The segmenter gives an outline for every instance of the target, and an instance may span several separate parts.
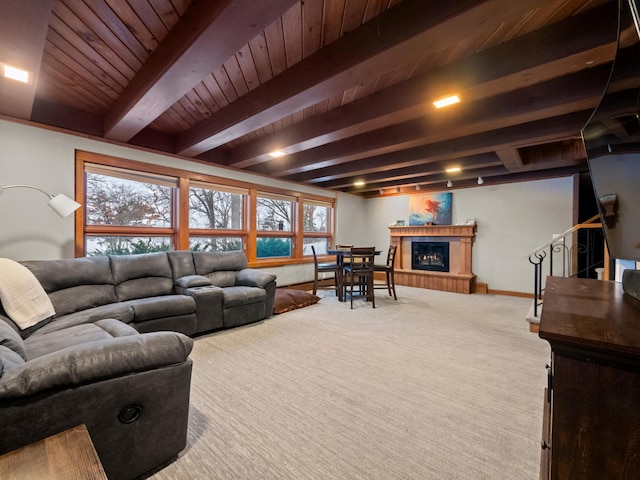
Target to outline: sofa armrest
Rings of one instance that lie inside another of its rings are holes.
[[[236,285],[241,286],[248,286],[264,288],[270,283],[276,280],[276,275],[257,269],[246,268],[238,271],[236,275]]]
[[[175,289],[178,294],[190,296],[195,300],[196,306],[196,314],[197,324],[195,333],[201,333],[218,329],[223,328],[223,290],[221,287],[210,285],[204,286],[185,288],[176,285]]]
[[[211,285],[211,281],[207,277],[199,275],[189,275],[181,277],[176,280],[176,286],[183,288],[183,289],[197,287],[207,286]]]
[[[25,397],[45,392],[53,389],[86,384],[139,372],[148,371],[166,366],[184,363],[187,360],[193,346],[193,340],[180,333],[163,331],[116,338],[105,341],[97,341],[66,348],[31,360],[22,365],[7,372],[0,380],[0,399]]]

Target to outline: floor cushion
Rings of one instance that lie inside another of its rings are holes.
[[[276,290],[274,302],[274,314],[281,314],[296,309],[305,307],[317,303],[321,298],[309,292],[301,290],[280,288]]]

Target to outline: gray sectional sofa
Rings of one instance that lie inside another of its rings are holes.
[[[20,262],[40,281],[55,310],[55,315],[23,331],[0,309],[0,454],[15,449],[82,423],[86,425],[109,479],[133,479],[175,457],[186,445],[192,361],[189,357],[193,343],[191,336],[259,321],[272,315],[276,284],[275,275],[247,267],[247,260],[242,252],[221,253],[177,251],[134,255],[90,257],[61,260]]]

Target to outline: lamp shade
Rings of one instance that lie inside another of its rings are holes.
[[[51,208],[62,217],[66,217],[70,215],[76,210],[81,207],[81,205],[63,194],[59,194],[51,197],[48,203]]]

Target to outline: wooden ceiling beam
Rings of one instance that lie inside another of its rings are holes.
[[[601,66],[593,69],[557,79],[538,85],[469,104],[460,104],[450,110],[359,135],[292,155],[272,160],[248,169],[262,174],[293,179],[292,175],[390,152],[493,130],[514,124],[524,123],[596,107],[609,74],[609,66]],[[535,138],[536,132],[529,132]],[[574,134],[579,132],[580,126]]]
[[[336,189],[348,188],[353,184],[356,179],[363,181],[367,184],[379,182],[391,182],[402,183],[407,180],[414,182],[417,177],[422,177],[434,175],[442,173],[454,163],[465,171],[473,169],[492,167],[498,166],[504,168],[501,162],[495,154],[491,152],[460,158],[435,161],[428,160],[423,163],[401,168],[379,169],[366,174],[351,175],[351,176],[325,183],[322,187]]]
[[[215,113],[178,137],[178,153],[189,156],[195,156],[219,146],[328,98],[337,91],[342,91],[369,80],[374,75],[395,68],[399,58],[408,61],[417,60],[431,52],[436,52],[460,40],[451,31],[471,31],[479,23],[499,26],[503,20],[514,14],[531,10],[546,2],[542,0],[530,0],[526,2],[514,2],[507,0],[459,0],[455,2],[443,2],[435,0],[405,0],[394,7],[295,65],[273,79],[241,97],[231,105]]]
[[[510,172],[525,171],[544,168],[560,164],[572,164],[586,160],[586,153],[584,148],[584,144],[581,138],[574,138],[556,142],[543,144],[517,149],[523,161],[523,165],[517,169],[511,169]]]
[[[404,189],[412,187],[415,189],[416,184],[423,186],[434,185],[438,184],[442,188],[446,188],[446,183],[449,179],[456,185],[463,181],[472,179],[477,183],[477,176],[488,177],[502,175],[507,173],[503,166],[490,166],[481,168],[468,170],[455,176],[442,172],[413,177],[410,181],[404,182],[400,181],[382,181],[369,183],[363,186],[357,186],[352,184],[339,190],[349,193],[356,193],[360,194],[366,191],[373,191],[382,189],[397,188]]]
[[[527,149],[532,160],[518,172],[509,171],[494,154],[492,163],[488,158],[483,161],[481,155],[478,162],[470,161],[449,160],[421,165],[422,171],[414,169],[415,175],[404,175],[401,169],[389,171],[387,177],[383,174],[351,177],[350,181],[334,182],[327,183],[322,186],[349,192],[352,192],[362,188],[354,185],[356,178],[365,182],[368,189],[376,189],[418,183],[431,183],[441,181],[451,180],[455,183],[469,178],[486,177],[515,173],[564,168],[576,168],[580,170],[586,170],[586,158],[581,140],[569,139],[559,142],[555,142],[533,147]],[[454,164],[462,168],[462,172],[453,174],[444,172],[445,168]]]
[[[523,167],[523,161],[520,155],[518,150],[512,147],[506,147],[504,148],[496,149],[495,152],[498,157],[508,171],[512,171],[517,170]]]
[[[425,162],[425,158],[431,161],[438,161],[456,159],[462,157],[481,154],[507,148],[514,144],[521,144],[527,142],[541,143],[555,141],[575,136],[575,132],[588,120],[592,110],[587,110],[557,117],[481,133],[469,136],[462,141],[454,139],[374,157],[360,160],[307,173],[306,178],[297,180],[323,187],[329,186],[331,181],[340,178],[353,177],[376,171],[380,168],[387,168],[391,165],[395,168],[407,167]],[[317,178],[311,178],[315,174]]]
[[[34,101],[31,117],[32,121],[65,129],[91,135],[98,136],[102,136],[102,117],[87,111],[77,109],[48,101],[38,95]]]
[[[236,147],[229,154],[228,166],[243,169],[272,159],[267,152],[278,150],[291,154],[395,123],[412,119],[422,115],[431,108],[429,101],[454,85],[466,103],[575,72],[579,69],[610,62],[615,52],[616,28],[616,11],[609,5],[603,5],[495,47],[435,71],[390,87],[282,130]]]
[[[184,15],[157,48],[117,100],[105,117],[104,124],[105,137],[112,140],[127,141],[136,135],[239,50],[292,6],[297,0],[272,0],[268,2],[257,2],[253,0],[222,0],[217,2],[198,1],[193,3]]]
[[[453,185],[450,189],[445,185],[449,178],[444,176],[431,178],[424,181],[418,179],[407,187],[393,185],[383,186],[373,185],[357,188],[351,188],[344,191],[349,193],[358,194],[366,198],[373,198],[387,195],[384,189],[394,188],[400,188],[399,194],[422,194],[432,192],[439,192],[469,188],[481,188],[477,183],[477,177],[482,176],[484,180],[482,188],[493,185],[513,183],[569,176],[586,171],[586,165],[571,166],[511,174],[496,167],[485,172],[479,170],[463,177],[452,179]],[[421,187],[419,191],[415,189],[415,184],[420,184]],[[379,193],[382,188],[383,194]]]
[[[0,114],[25,120],[30,119],[35,98],[51,12],[53,0],[3,0],[0,18],[0,62],[29,72],[30,78],[28,83],[23,83],[12,79],[4,78],[0,71]]]

